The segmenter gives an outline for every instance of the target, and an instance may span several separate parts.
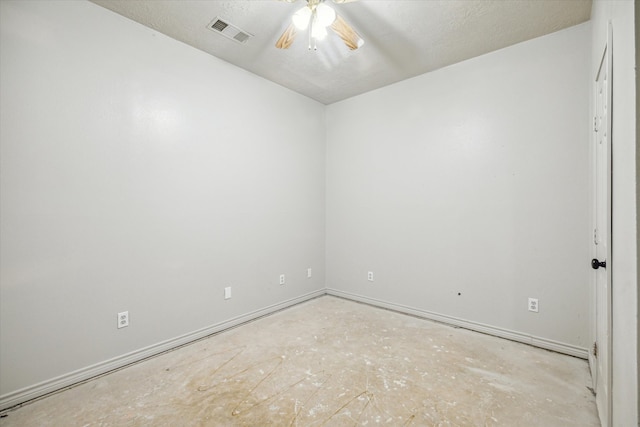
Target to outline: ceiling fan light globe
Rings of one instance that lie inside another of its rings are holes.
[[[306,6],[296,11],[292,18],[292,21],[295,27],[300,30],[304,30],[307,29],[311,15],[311,10]]]
[[[336,12],[332,8],[328,6],[323,3],[319,3],[316,8],[317,21],[320,26],[327,27],[333,24],[336,19]]]
[[[319,41],[324,40],[327,35],[327,28],[321,25],[313,25],[312,29],[312,33],[311,35],[314,39]]]

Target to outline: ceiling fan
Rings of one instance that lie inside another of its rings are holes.
[[[288,49],[292,44],[298,31],[303,31],[308,29],[308,36],[309,50],[313,49],[317,50],[317,41],[325,38],[327,34],[327,28],[330,27],[344,42],[349,49],[356,50],[364,44],[364,41],[350,25],[341,17],[336,12],[333,8],[325,4],[325,0],[306,0],[306,5],[294,13],[292,18],[292,22],[276,42],[276,47],[282,49]],[[337,4],[348,3],[357,0],[332,0]],[[292,3],[298,0],[279,0]]]

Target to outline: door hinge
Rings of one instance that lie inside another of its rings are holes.
[[[594,342],[592,350],[593,356],[597,358],[598,356],[598,349],[597,342]]]
[[[597,123],[597,116],[594,116],[594,120],[593,124],[594,128],[594,132],[598,132]]]

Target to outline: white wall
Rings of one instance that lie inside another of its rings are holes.
[[[196,50],[86,1],[0,1],[0,148],[1,160],[0,393],[4,397],[21,389],[235,317],[324,288],[324,106]],[[130,312],[131,326],[116,330],[116,312]],[[232,285],[233,299],[223,301],[223,287]],[[277,284],[280,273],[286,273],[286,286]],[[314,278],[306,279],[306,267],[313,267]],[[212,43],[225,42],[212,34]]]
[[[612,287],[613,361],[612,395],[613,403],[613,426],[627,426],[638,425],[638,390],[637,303],[638,299],[636,206],[636,133],[635,86],[636,79],[634,37],[634,1],[594,1],[592,11],[592,23],[593,35],[590,80],[594,81],[598,62],[605,44],[608,22],[611,21],[613,30],[613,55],[612,158],[613,165],[612,222]]]
[[[327,286],[340,294],[487,325],[498,331],[514,332],[523,338],[534,336],[572,348],[585,357],[588,344],[589,224],[589,113],[588,80],[590,23],[578,26],[479,57],[369,93],[327,107]],[[534,314],[527,310],[527,297],[539,298],[540,313]],[[374,271],[375,282],[367,282],[367,271]]]

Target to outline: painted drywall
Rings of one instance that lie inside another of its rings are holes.
[[[589,139],[588,78],[590,27],[587,23],[464,62],[354,98],[327,107],[327,287],[343,293],[480,324],[581,348],[585,355],[588,342],[589,225],[588,180]],[[539,313],[528,312],[528,297],[539,299]],[[374,272],[374,282],[367,281],[367,271]]]
[[[612,195],[612,259],[610,264],[612,271],[612,352],[612,406],[612,426],[627,426],[638,425],[638,385],[637,320],[638,282],[637,270],[636,187],[637,166],[635,162],[636,154],[636,115],[634,94],[636,81],[634,37],[634,1],[594,1],[592,11],[592,58],[590,70],[590,80],[594,81],[597,64],[605,44],[608,22],[612,24],[613,56],[612,157],[613,190]]]
[[[0,396],[187,333],[324,288],[324,106],[88,2],[68,1],[4,1],[0,2],[0,147],[1,153]],[[130,327],[116,330],[116,313],[129,310]],[[232,286],[232,300],[223,300],[223,288]],[[231,42],[212,33],[212,43]],[[286,284],[278,285],[279,274],[286,273]],[[313,278],[306,279],[307,267],[313,268]]]

